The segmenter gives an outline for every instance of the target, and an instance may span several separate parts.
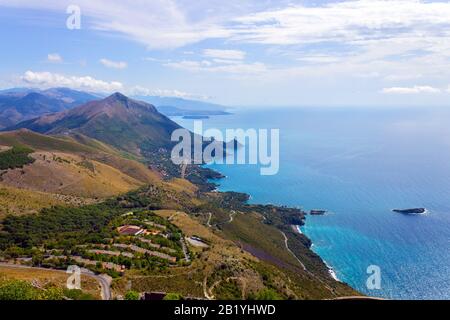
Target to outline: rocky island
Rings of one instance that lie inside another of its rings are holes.
[[[409,215],[415,215],[424,214],[428,211],[424,208],[413,208],[411,209],[394,209],[391,211],[398,213]]]

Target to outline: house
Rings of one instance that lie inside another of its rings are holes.
[[[138,226],[132,225],[123,225],[125,226],[118,227],[117,230],[121,235],[129,235],[136,236],[146,232],[146,230]]]

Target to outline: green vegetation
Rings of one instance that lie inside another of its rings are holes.
[[[36,289],[29,283],[25,281],[15,280],[0,280],[0,300],[37,300],[39,297],[39,291]]]
[[[2,228],[0,232],[0,255],[7,259],[27,258],[32,266],[56,268],[65,268],[71,264],[77,264],[99,273],[106,273],[115,278],[120,276],[127,269],[138,270],[143,273],[152,273],[156,270],[163,270],[173,265],[186,265],[185,256],[181,245],[182,233],[180,229],[161,217],[141,207],[143,205],[151,206],[149,202],[142,203],[133,192],[129,194],[97,204],[78,207],[65,207],[57,206],[42,210],[39,214],[24,216],[7,216],[2,222]],[[136,235],[119,233],[119,227],[130,226],[141,229],[140,233]],[[133,212],[128,211],[130,206],[137,206]]]
[[[82,290],[76,289],[64,289],[63,292],[65,297],[72,300],[96,300],[96,298],[92,295],[88,293],[83,292]]]
[[[4,249],[12,245],[20,246],[21,248],[28,249],[36,246],[45,245],[49,248],[69,248],[80,244],[92,242],[100,242],[112,234],[105,229],[110,220],[124,211],[122,209],[116,208],[110,203],[102,203],[104,204],[91,205],[77,208],[73,207],[54,207],[47,209],[43,209],[40,214],[27,216],[7,216],[3,221],[3,231],[0,235],[0,249]]]
[[[10,279],[2,278],[0,281],[0,300],[61,300],[64,298],[64,294],[62,290],[58,288],[52,286],[47,288],[40,289],[35,287],[30,283],[26,281]]]
[[[282,299],[278,293],[272,289],[265,289],[261,291],[256,295],[255,300],[282,300]]]
[[[16,145],[10,149],[2,152],[0,152],[0,170],[19,168],[23,167],[25,165],[33,163],[35,160],[28,155],[34,151],[28,147],[20,146]]]
[[[163,300],[181,300],[182,298],[180,294],[174,293],[168,293],[164,298]]]
[[[138,292],[130,290],[131,291],[126,292],[125,296],[125,300],[139,300],[140,298],[140,294]]]
[[[2,276],[0,279],[0,300],[61,300],[65,299],[76,300],[95,300],[95,297],[88,293],[86,293],[81,290],[76,290],[62,289],[53,285],[47,285],[43,288],[34,286],[28,281],[7,278]]]

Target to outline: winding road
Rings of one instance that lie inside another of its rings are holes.
[[[92,271],[82,268],[81,269],[81,274],[88,277],[95,279],[100,284],[101,288],[101,294],[102,300],[111,300],[111,280],[108,276],[104,275],[95,275]],[[4,267],[22,269],[31,269],[47,271],[58,272],[67,274],[65,270],[52,269],[48,268],[33,267],[14,264],[0,263],[0,267]]]

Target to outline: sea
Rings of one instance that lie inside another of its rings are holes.
[[[332,268],[338,279],[367,295],[392,299],[450,299],[450,107],[347,107],[312,107],[280,108],[236,108],[231,115],[211,117],[202,121],[204,128],[231,129],[280,129],[280,165],[278,174],[269,176],[260,175],[260,165],[241,165],[209,164],[211,168],[222,173],[227,177],[217,182],[221,191],[236,191],[248,193],[251,197],[250,202],[300,207],[305,210],[318,209],[328,210],[324,216],[307,216],[306,223],[301,229],[313,242],[312,249]],[[423,208],[428,212],[422,215],[406,215],[393,212],[392,209]],[[175,117],[175,121],[192,131],[194,120]],[[373,285],[373,269],[379,279],[379,285]]]

